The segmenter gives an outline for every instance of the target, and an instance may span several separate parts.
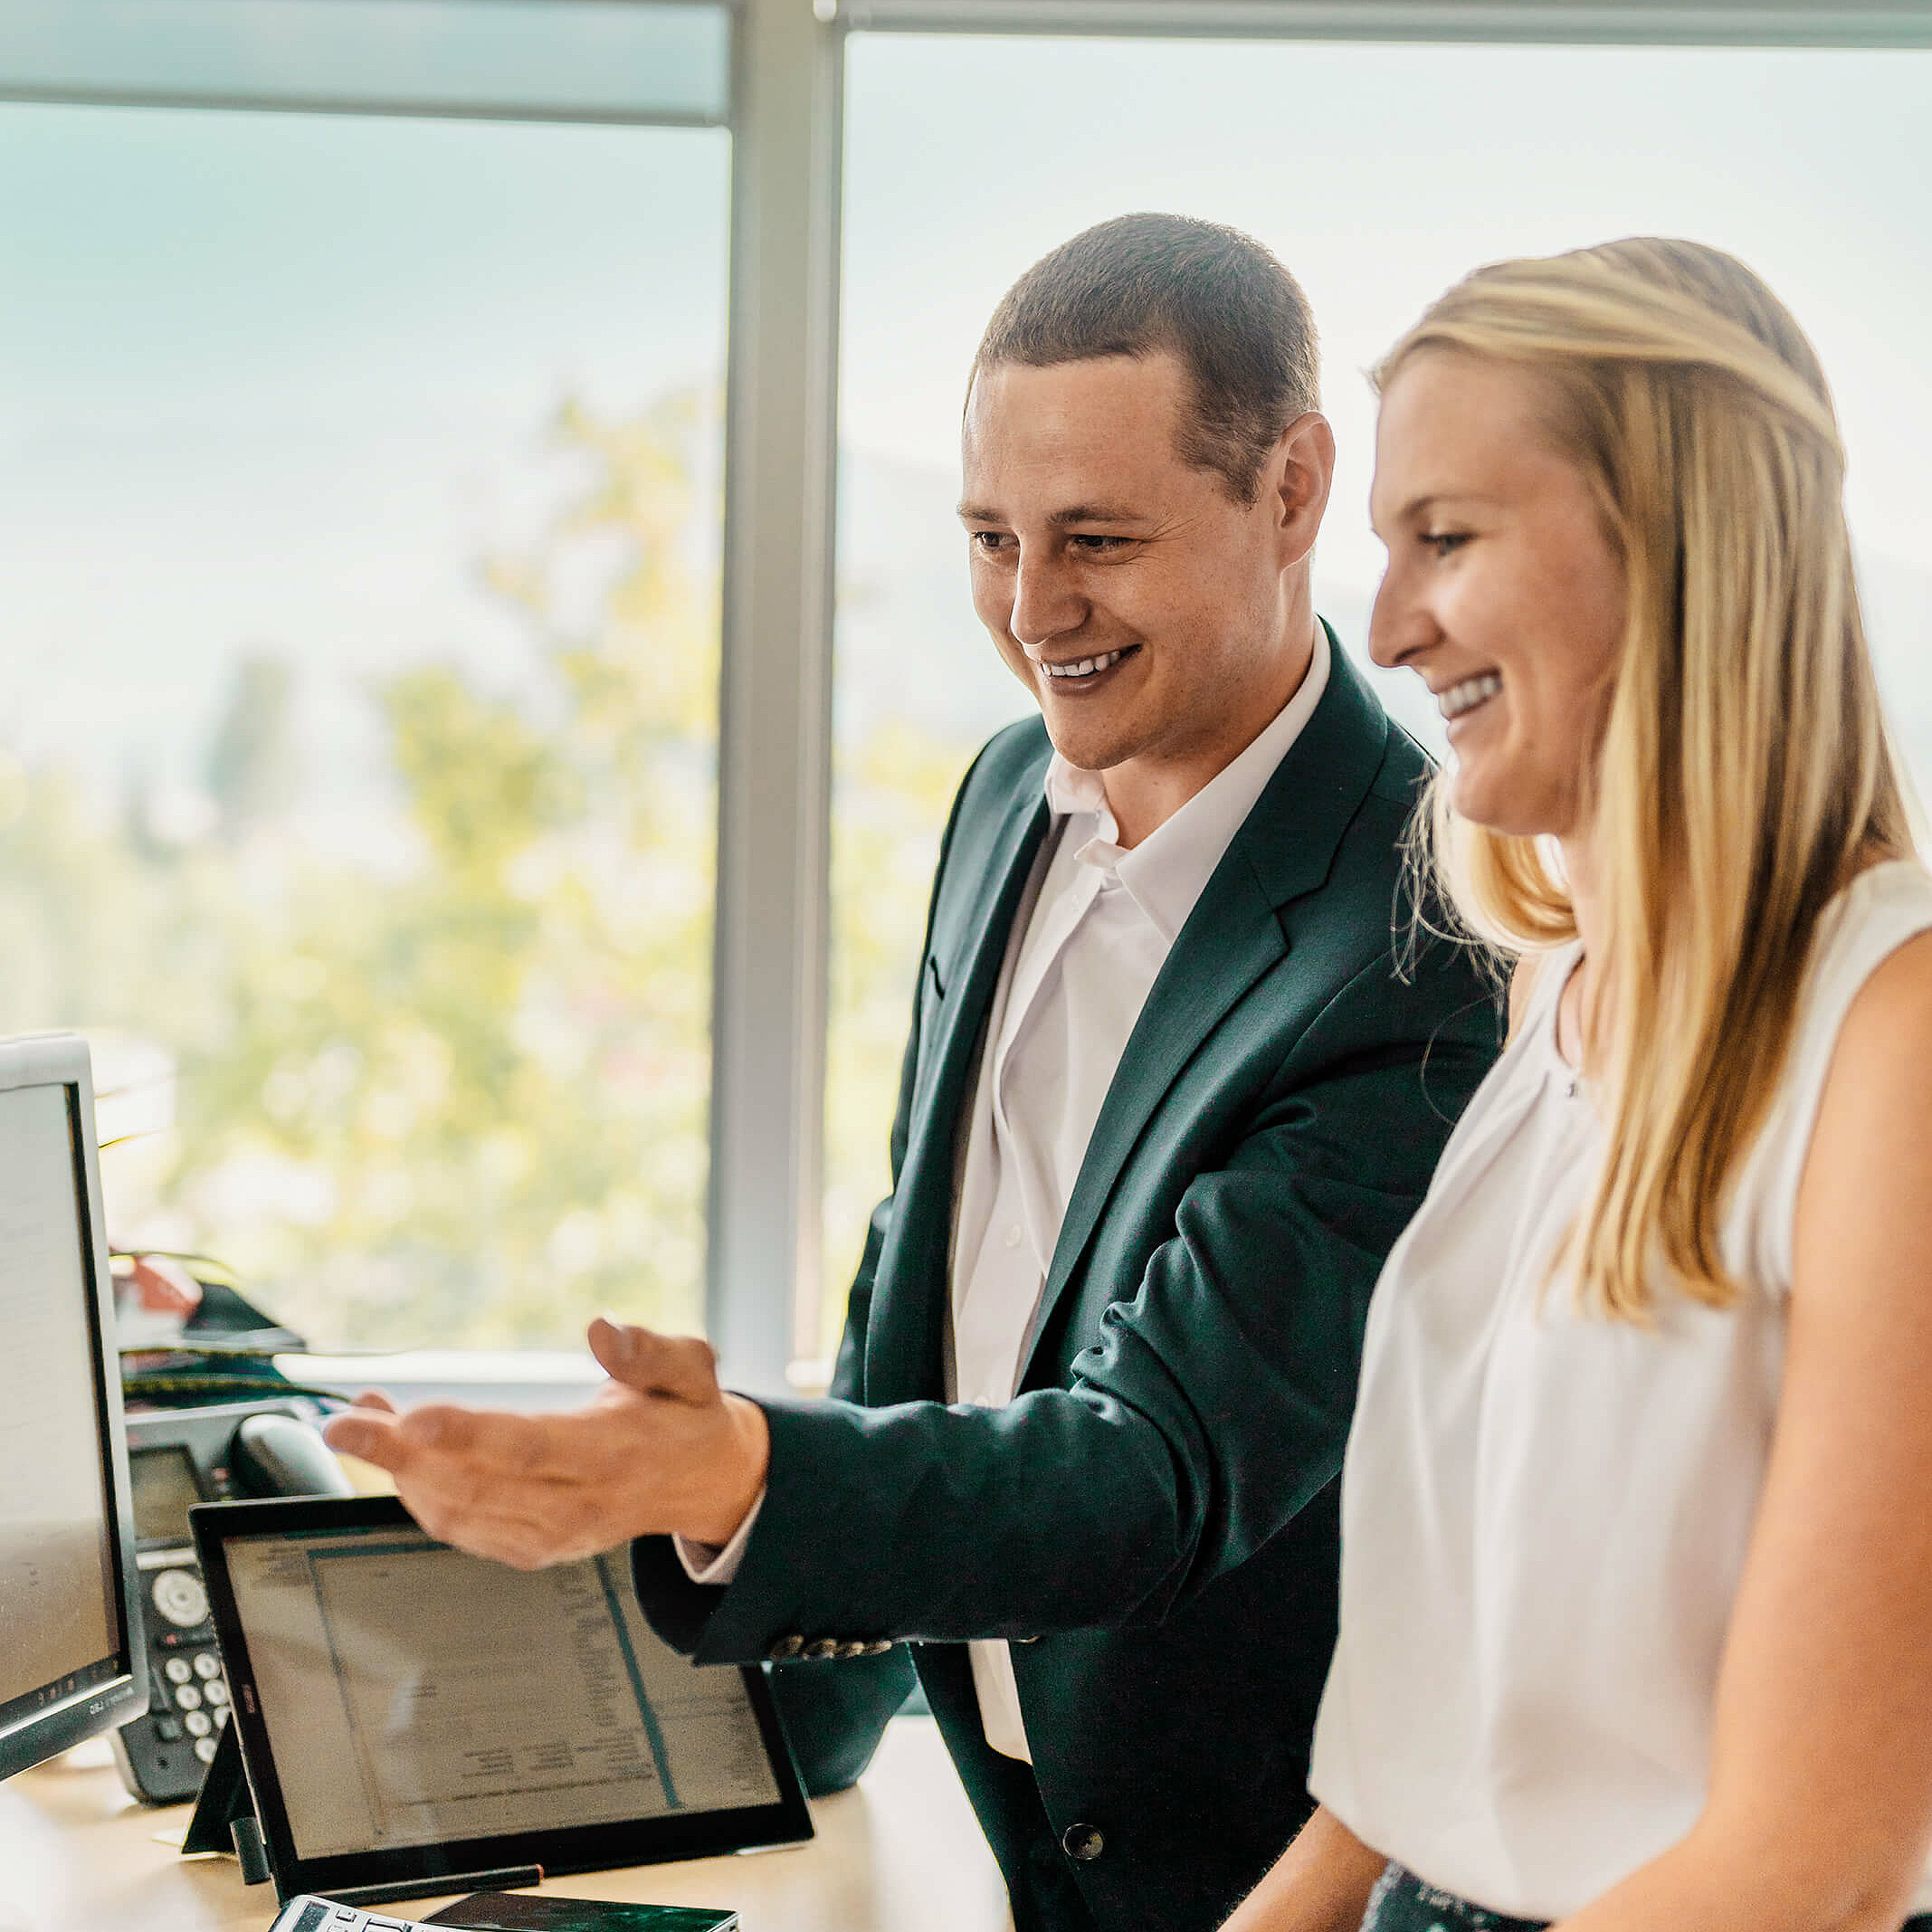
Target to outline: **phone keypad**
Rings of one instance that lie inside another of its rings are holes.
[[[160,1661],[156,1676],[156,1693],[151,1710],[155,1735],[161,1743],[180,1743],[186,1735],[197,1759],[205,1764],[214,1757],[218,1736],[232,1717],[231,1695],[217,1651],[211,1647],[175,1651]]]
[[[199,1575],[188,1568],[162,1569],[154,1575],[149,1585],[151,1598],[157,1611],[170,1623],[180,1629],[191,1629],[206,1622],[209,1607],[205,1588]]]

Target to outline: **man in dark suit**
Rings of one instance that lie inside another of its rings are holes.
[[[1337,1480],[1370,1289],[1498,1039],[1494,1001],[1465,952],[1423,944],[1397,969],[1403,842],[1427,761],[1383,711],[1310,604],[1309,562],[1332,475],[1333,438],[1316,407],[1313,328],[1295,282],[1258,243],[1201,222],[1137,215],[1088,232],[1039,262],[1003,301],[976,361],[964,425],[964,502],[976,610],[1043,714],[994,738],[962,785],[942,848],[892,1143],[893,1175],[852,1290],[832,1401],[754,1401],[719,1392],[706,1347],[603,1322],[591,1337],[614,1385],[578,1416],[535,1420],[440,1410],[338,1422],[330,1440],[385,1464],[433,1533],[524,1566],[633,1539],[636,1583],[654,1625],[703,1662],[768,1659],[816,1787],[854,1777],[917,1672],[1007,1880],[1020,1932],[1208,1931],[1257,1879],[1307,1814],[1306,1754],[1335,1627]]]

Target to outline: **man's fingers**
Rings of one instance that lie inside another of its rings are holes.
[[[323,1438],[331,1449],[384,1469],[393,1474],[410,1460],[410,1453],[398,1436],[396,1421],[393,1412],[382,1413],[359,1402],[356,1406],[327,1420],[322,1426]]]
[[[371,1389],[358,1392],[355,1399],[355,1408],[361,1410],[372,1410],[393,1415],[399,1413],[394,1402],[383,1391]]]
[[[395,1474],[433,1458],[449,1458],[479,1471],[524,1472],[542,1456],[541,1419],[500,1412],[471,1411],[454,1404],[424,1404],[399,1413],[385,1399],[380,1404],[364,1402],[328,1421],[323,1437],[333,1449],[374,1463]]]
[[[405,1506],[423,1529],[436,1539],[467,1553],[527,1571],[595,1552],[576,1547],[575,1538],[554,1525],[517,1513],[459,1506],[434,1489],[418,1495],[406,1484],[398,1490]]]
[[[600,1315],[590,1326],[588,1338],[593,1354],[612,1377],[640,1392],[701,1406],[719,1400],[715,1353],[709,1343],[697,1337],[665,1337],[648,1329]]]
[[[441,1457],[447,1457],[481,1472],[498,1472],[513,1476],[528,1474],[548,1460],[553,1417],[468,1408],[452,1404],[430,1404],[414,1407],[403,1414],[397,1425],[407,1442]]]

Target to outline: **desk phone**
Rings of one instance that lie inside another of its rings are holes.
[[[146,1627],[152,1687],[148,1712],[111,1734],[116,1762],[128,1792],[146,1804],[167,1804],[195,1797],[215,1751],[215,1737],[230,1719],[229,1692],[186,1515],[193,1503],[246,1496],[351,1494],[351,1485],[313,1424],[310,1405],[293,1398],[130,1414],[127,1420],[140,1605]]]

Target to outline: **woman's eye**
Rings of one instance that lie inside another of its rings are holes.
[[[1470,540],[1468,533],[1459,532],[1427,532],[1421,535],[1420,541],[1440,559],[1453,554]]]

